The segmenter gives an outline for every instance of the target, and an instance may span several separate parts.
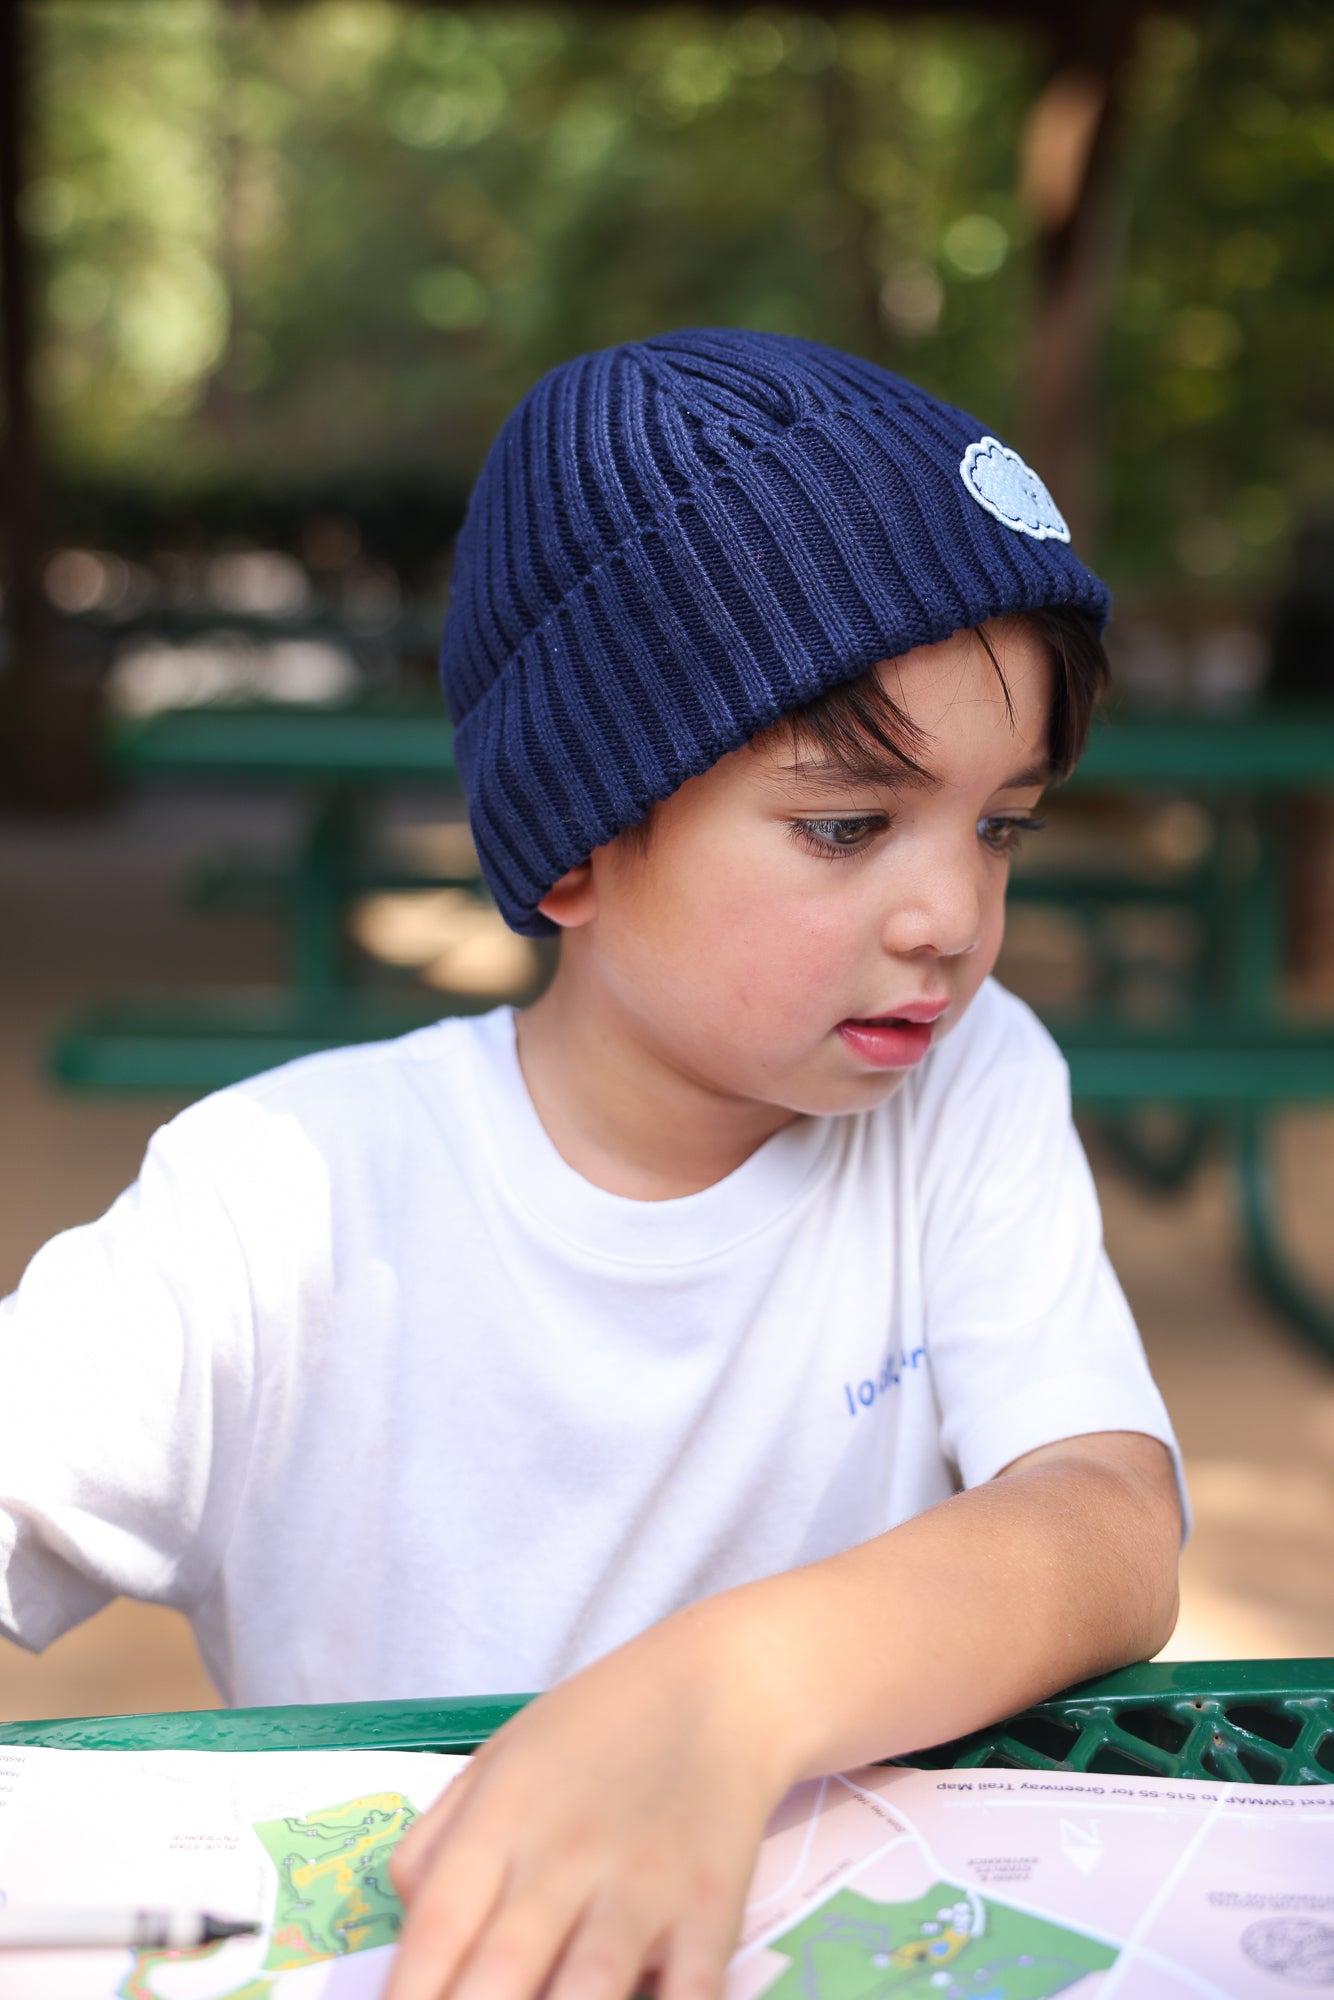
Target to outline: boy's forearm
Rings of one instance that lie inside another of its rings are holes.
[[[687,1647],[698,1642],[723,1671],[745,1676],[749,1712],[780,1743],[788,1781],[922,1748],[983,1726],[1090,1675],[1146,1657],[1167,1641],[1175,1619],[1179,1517],[1168,1454],[1151,1439],[1128,1434],[1077,1440],[1030,1455],[1010,1471],[836,1557],[705,1600],[670,1621]]]

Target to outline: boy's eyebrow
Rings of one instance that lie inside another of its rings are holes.
[[[783,778],[792,777],[813,787],[839,783],[898,789],[935,789],[939,782],[931,772],[912,768],[889,758],[878,758],[869,752],[865,759],[828,757],[814,759],[803,756],[791,765],[783,766]]]
[[[1045,787],[1054,781],[1055,771],[1050,759],[1044,757],[1015,775],[1006,779],[998,789],[1018,789],[1033,786]]]
[[[830,758],[812,759],[803,757],[795,764],[784,767],[783,775],[815,787],[832,783],[861,784],[879,788],[936,790],[941,781],[932,773],[869,754],[865,760]],[[1033,786],[1044,787],[1052,782],[1054,773],[1050,759],[1043,758],[1004,780],[996,790],[1011,790]]]

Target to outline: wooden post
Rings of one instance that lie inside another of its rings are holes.
[[[5,456],[3,480],[3,582],[9,677],[24,684],[35,678],[43,649],[44,600],[40,584],[42,539],[31,392],[32,324],[30,274],[20,216],[28,100],[25,69],[25,10],[22,0],[0,6],[0,255],[3,272],[3,373],[5,408]]]
[[[58,657],[57,632],[43,585],[49,524],[31,379],[35,343],[32,268],[22,224],[21,203],[27,167],[27,140],[32,104],[27,59],[31,0],[0,0],[0,322],[3,328],[3,380],[5,411],[5,455],[0,481],[0,573],[4,595],[3,655],[0,659],[0,798],[12,806],[61,809],[92,804],[104,791],[99,759],[100,696],[95,677],[71,675]]]
[[[1113,173],[1124,75],[1140,18],[1134,5],[1103,2],[1067,9],[1056,37],[1049,76],[1029,115],[1023,146],[1020,196],[1039,222],[1036,287],[1025,367],[1023,445],[1069,522],[1076,545],[1090,547],[1100,512],[1095,473],[1099,461],[1097,372],[1101,337],[1117,261],[1113,191]]]

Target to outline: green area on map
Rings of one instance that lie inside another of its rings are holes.
[[[768,1948],[788,1960],[788,1969],[765,1991],[764,2000],[902,2000],[1036,2000],[1060,1993],[1091,1973],[1106,1970],[1115,1962],[1117,1950],[1083,1933],[982,1897],[940,1880],[923,1895],[911,1901],[882,1903],[846,1889],[836,1892],[811,1915],[770,1942]]]
[[[393,1850],[417,1814],[401,1793],[379,1793],[316,1809],[304,1815],[257,1822],[254,1828],[278,1876],[277,1896],[267,1952],[260,1973],[216,1995],[216,2000],[263,2000],[277,1975],[303,1966],[394,1942],[402,1925],[402,1906],[390,1883],[388,1869]],[[207,1959],[221,1952],[223,1945],[210,1945],[194,1952],[139,1951],[117,1993],[117,2000],[159,2000],[160,1990],[153,1983],[154,1971],[168,1961]]]
[[[392,1851],[416,1815],[400,1793],[380,1793],[313,1811],[305,1816],[261,1822],[254,1827],[278,1874],[278,1898],[264,1969],[278,1971],[394,1942],[402,1925],[402,1906],[388,1879]]]

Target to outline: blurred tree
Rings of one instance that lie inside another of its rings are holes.
[[[1230,0],[1198,26],[1163,20],[1154,25],[1146,49],[1124,196],[1128,219],[1127,273],[1115,314],[1109,356],[1111,539],[1121,571],[1149,578],[1183,576],[1203,585],[1274,579],[1286,564],[1292,529],[1334,494],[1334,237],[1334,14],[1317,6],[1274,8],[1253,0]]]
[[[211,0],[48,0],[38,14],[39,168],[24,220],[42,249],[48,311],[38,381],[65,494],[146,487],[172,498],[244,492],[250,503],[291,490],[352,496],[379,488],[438,495],[439,541],[499,420],[537,372],[573,351],[693,321],[763,325],[851,345],[1013,429],[1034,223],[1016,193],[1021,129],[1042,72],[1043,51],[1013,32],[973,19],[676,6],[591,14],[572,7],[420,8],[378,0],[320,0],[272,10]],[[1107,363],[1108,512],[1101,558],[1122,581],[1263,582],[1278,571],[1292,518],[1334,484],[1329,178],[1334,159],[1334,18],[1230,0],[1197,23],[1151,20],[1136,64],[1121,188],[1126,262]]]

